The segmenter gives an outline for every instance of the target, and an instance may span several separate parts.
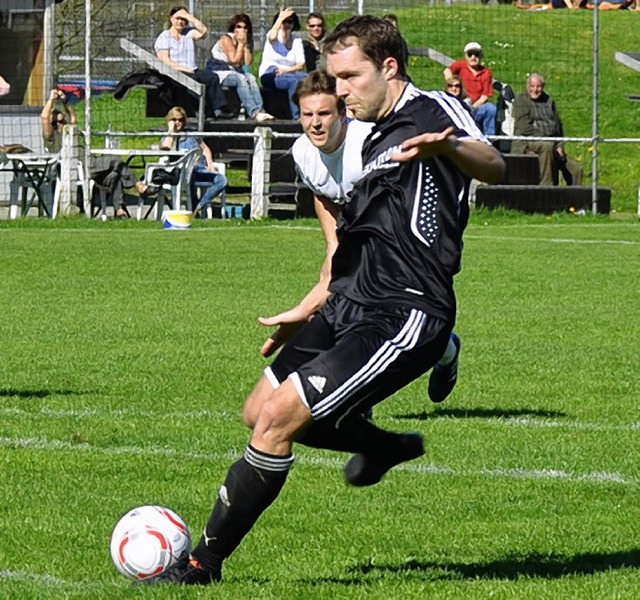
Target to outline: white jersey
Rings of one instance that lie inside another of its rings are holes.
[[[316,195],[325,197],[336,204],[344,205],[355,183],[361,179],[363,174],[362,159],[362,149],[363,143],[373,127],[373,123],[368,123],[354,120],[349,122],[345,139],[338,149],[331,153],[325,153],[314,146],[305,134],[300,136],[293,145],[292,152],[296,167],[303,183]]]

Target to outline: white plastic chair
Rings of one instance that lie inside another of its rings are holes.
[[[88,191],[84,183],[84,169],[82,163],[78,160],[77,165],[78,172],[76,177],[78,177],[77,184],[78,191],[82,190],[83,194],[83,201],[85,208],[85,213],[89,216],[91,216],[90,207],[87,211],[87,201],[90,204],[95,182],[90,179],[88,183]],[[55,218],[59,212],[60,196],[61,198],[62,187],[59,181],[56,183],[53,201],[52,213],[51,218]]]
[[[187,193],[187,206],[190,206],[190,189],[189,185],[193,169],[202,156],[201,148],[196,148],[189,151],[173,162],[147,163],[145,170],[145,181],[148,185],[152,185],[153,175],[156,170],[164,169],[170,172],[175,169],[179,170],[178,182],[174,185],[162,184],[156,198],[148,198],[152,204],[144,215],[145,220],[153,211],[153,217],[157,220],[161,218],[164,207],[167,191],[171,194],[174,210],[180,210],[182,194]],[[140,194],[136,215],[137,220],[142,220],[145,198]]]

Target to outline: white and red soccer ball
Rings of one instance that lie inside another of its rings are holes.
[[[171,510],[160,506],[142,506],[133,509],[123,516],[117,524],[112,534],[110,548],[113,561],[117,569],[128,578],[140,581],[150,581],[189,553],[191,548],[191,541],[188,529],[181,517]]]

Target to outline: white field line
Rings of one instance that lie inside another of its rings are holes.
[[[626,245],[636,246],[640,245],[640,241],[633,240],[587,239],[552,237],[548,238],[542,237],[509,236],[499,235],[477,235],[466,230],[465,239],[499,241],[538,242],[559,244]],[[267,225],[251,229],[255,231],[261,229],[300,231],[320,231],[319,226],[285,225]],[[221,233],[246,231],[246,228],[230,227],[217,227],[215,228],[201,228],[189,229],[187,234],[200,233]],[[80,233],[119,233],[130,234],[131,230],[120,230],[92,228],[76,228],[64,230],[65,232]],[[144,229],[136,230],[136,233],[148,233],[155,234],[166,231],[163,227],[156,229]],[[20,229],[21,233],[32,231],[40,232],[40,229]],[[4,232],[17,231],[12,229],[0,229],[0,235]],[[593,224],[588,227],[596,227],[598,224]]]
[[[552,237],[550,238],[536,237],[506,236],[492,235],[483,235],[465,234],[464,239],[499,241],[537,242],[542,242],[560,244],[570,244],[611,245],[630,245],[635,246],[640,245],[640,241],[630,240],[588,239],[566,238],[560,238]]]
[[[143,411],[135,409],[117,409],[109,410],[89,408],[85,409],[53,409],[45,407],[35,410],[29,410],[17,407],[0,408],[0,415],[13,416],[39,416],[57,418],[94,418],[111,420],[118,417],[140,419],[169,420],[173,421],[183,419],[189,420],[196,419],[211,419],[222,420],[241,419],[240,411],[236,412],[205,409],[190,411],[171,412]],[[640,431],[640,422],[635,422],[616,425],[575,421],[565,421],[519,417],[464,418],[452,417],[435,417],[426,419],[425,423],[454,424],[462,422],[472,422],[484,425],[495,426],[568,429],[590,431]],[[376,419],[382,421],[400,422],[407,420],[396,417],[383,417]]]
[[[67,580],[48,574],[40,574],[28,571],[5,569],[0,570],[0,584],[4,581],[11,581],[26,582],[46,587],[58,588],[69,587],[81,590],[96,590],[96,598],[101,595],[97,590],[103,591],[108,587],[119,588],[124,589],[130,585],[124,579],[122,583],[117,584],[109,582],[101,582],[93,581],[89,582],[73,581]],[[95,597],[92,595],[86,597]]]
[[[242,453],[234,449],[224,453],[186,452],[167,447],[150,446],[146,447],[130,446],[98,447],[83,443],[74,443],[58,440],[51,440],[45,437],[20,438],[0,437],[0,447],[6,448],[39,450],[49,452],[82,452],[107,456],[129,455],[138,456],[163,456],[185,460],[204,460],[217,463],[237,460]],[[419,474],[441,476],[472,477],[494,477],[516,479],[545,480],[552,479],[574,483],[579,482],[606,484],[637,485],[640,481],[635,478],[617,473],[600,472],[590,473],[579,473],[555,469],[482,468],[478,470],[460,470],[445,466],[427,465],[415,463],[401,465],[396,469]],[[333,468],[342,467],[344,459],[337,458],[299,457],[297,463],[304,465],[314,465]]]

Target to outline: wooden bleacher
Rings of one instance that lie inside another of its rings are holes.
[[[521,154],[503,154],[507,169],[505,177],[499,184],[478,186],[475,191],[475,206],[490,208],[503,207],[527,213],[539,213],[550,214],[554,212],[565,212],[571,209],[590,211],[592,203],[592,189],[588,186],[540,186],[540,181],[538,159],[537,155]],[[598,212],[605,215],[610,212],[611,192],[610,188],[597,188]]]
[[[136,44],[124,38],[120,38],[120,47],[124,50],[142,61],[160,73],[172,79],[194,93],[198,98],[198,127],[201,131],[204,127],[205,111],[205,86],[191,78],[184,73],[175,69],[168,65],[151,53],[145,50]]]

